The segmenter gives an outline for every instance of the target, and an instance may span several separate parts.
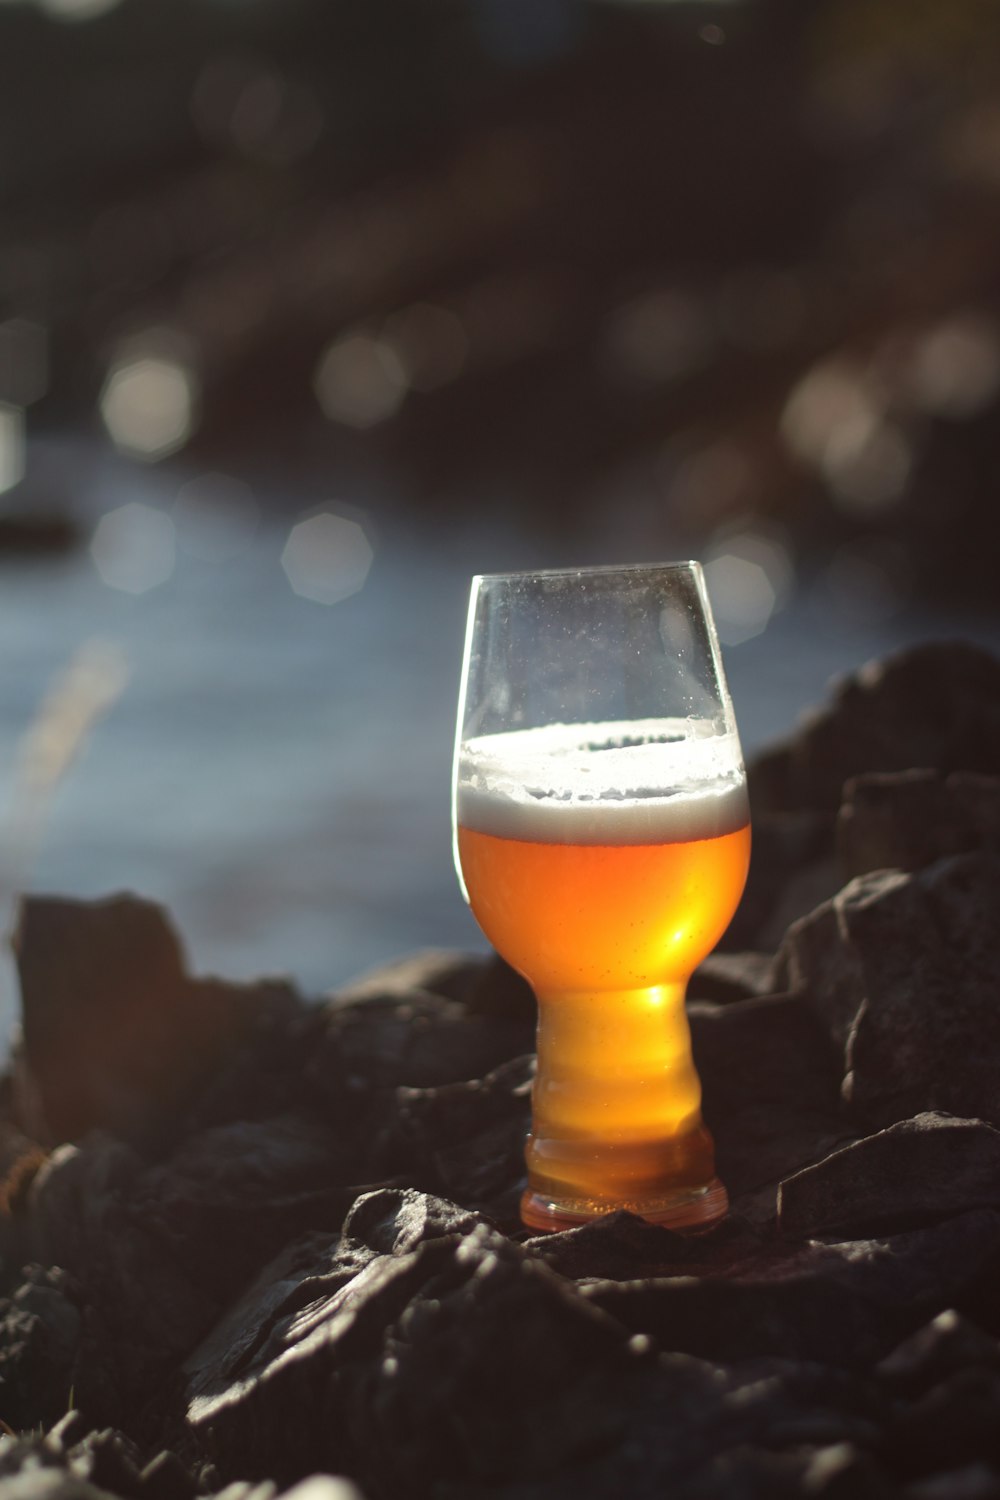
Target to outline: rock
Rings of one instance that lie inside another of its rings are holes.
[[[891,1500],[896,1492],[887,1475],[870,1455],[849,1442],[840,1442],[830,1446],[819,1449],[809,1460],[802,1478],[802,1492],[808,1497],[822,1497],[826,1500]]]
[[[316,1474],[306,1478],[285,1493],[280,1500],[364,1500],[362,1493],[352,1481],[344,1477],[321,1474]]]
[[[838,1150],[783,1181],[778,1192],[778,1223],[782,1231],[793,1236],[858,1236],[918,1225],[977,1207],[1000,1207],[1000,1132],[984,1122],[935,1113],[924,1113]]]
[[[177,1105],[220,1056],[263,1013],[292,1010],[298,1003],[293,991],[282,983],[240,986],[186,978],[179,942],[160,907],[124,895],[93,903],[38,897],[24,899],[14,942],[21,988],[25,1052],[52,1141],[73,1140],[97,1126],[128,1135],[148,1129]]]
[[[310,1227],[336,1229],[359,1191],[345,1181],[350,1161],[326,1126],[293,1117],[220,1127],[189,1139],[168,1160],[148,1165],[134,1149],[111,1139],[93,1138],[79,1147],[65,1146],[56,1151],[36,1179],[31,1196],[31,1221],[41,1256],[70,1268],[78,1278],[104,1344],[98,1361],[117,1371],[119,1386],[137,1421],[143,1404],[154,1399],[165,1370],[184,1357],[206,1332],[230,1298],[281,1246]]]
[[[140,1474],[140,1485],[142,1496],[151,1500],[191,1500],[195,1493],[195,1481],[176,1454],[164,1449],[145,1465]]]
[[[46,1435],[46,1442],[60,1451],[67,1451],[82,1440],[92,1428],[90,1424],[79,1408],[73,1407],[54,1425]]]
[[[566,1277],[579,1280],[593,1278],[624,1280],[668,1274],[717,1274],[761,1249],[761,1235],[732,1215],[705,1233],[689,1236],[647,1222],[623,1210],[570,1230],[533,1237],[524,1242],[524,1249]]]
[[[1000,855],[1000,777],[958,771],[946,776],[939,771],[917,769],[895,773],[871,774],[854,778],[846,784],[837,823],[837,850],[846,879],[880,869],[915,870],[945,857],[980,849]]]
[[[758,758],[749,771],[751,802],[755,819],[773,811],[824,810],[833,815],[840,805],[843,783],[851,777],[872,772],[905,771],[913,767],[994,774],[1000,762],[1000,661],[990,653],[967,643],[928,643],[867,665],[835,685],[832,701],[799,725],[790,740]]]
[[[486,957],[458,954],[450,950],[431,949],[422,951],[374,969],[338,990],[335,999],[341,1003],[353,1003],[360,1000],[412,997],[415,992],[422,992],[458,1002],[471,1014],[524,1023],[534,1028],[538,1008],[531,987],[497,954]]]
[[[197,1432],[209,1435],[221,1469],[255,1473],[263,1464],[284,1483],[318,1468],[355,1474],[379,1493],[427,1494],[431,1482],[465,1487],[551,1471],[612,1439],[622,1426],[622,1393],[646,1356],[631,1349],[627,1335],[585,1302],[573,1288],[483,1223],[466,1233],[436,1233],[455,1221],[455,1210],[431,1205],[421,1241],[404,1234],[387,1254],[357,1239],[353,1217],[310,1266],[281,1264],[259,1279],[232,1320],[252,1332],[221,1363],[211,1353],[225,1342],[214,1337],[189,1362],[189,1419]],[[387,1243],[383,1227],[374,1245]]]
[[[72,1473],[101,1489],[129,1500],[138,1500],[144,1491],[140,1474],[141,1460],[135,1444],[123,1434],[110,1428],[89,1432],[69,1453],[69,1466]]]
[[[322,1085],[329,1094],[331,1078],[342,1076],[348,1085],[368,1091],[404,1086],[426,1088],[482,1077],[505,1062],[534,1048],[534,1025],[505,1019],[497,1021],[470,1013],[462,1003],[415,990],[398,998],[374,996],[365,1000],[344,1002],[334,999],[325,1010],[326,1031],[307,1073],[307,1084],[317,1092]]]
[[[985,1464],[968,1464],[956,1469],[940,1473],[906,1486],[903,1492],[906,1500],[1000,1500],[1000,1470]]]
[[[751,794],[753,841],[747,885],[737,910],[716,952],[737,952],[747,950],[774,950],[787,925],[837,888],[839,882],[833,868],[834,818],[829,812],[759,810]],[[776,938],[771,937],[776,924],[779,932]]]
[[[753,951],[727,952],[716,951],[703,960],[692,976],[688,988],[688,1001],[704,1001],[716,1004],[725,1004],[755,996],[773,993],[775,988],[773,981],[774,959],[771,953]]]
[[[1000,1460],[1000,1374],[997,1370],[973,1367],[956,1372],[925,1392],[896,1417],[886,1433],[885,1448],[897,1470],[909,1476],[960,1467],[972,1459],[998,1464]]]
[[[1000,1124],[1000,1008],[996,1003],[996,977],[1000,969],[1000,931],[995,920],[1000,898],[1000,858],[978,852],[943,861],[917,873],[880,872],[857,878],[834,898],[790,930],[778,964],[789,985],[819,1017],[842,1052],[843,1096],[853,1116],[871,1126],[884,1126],[930,1109]]]
[[[109,1493],[57,1468],[31,1466],[8,1478],[4,1479],[2,1485],[3,1500],[113,1500]]]
[[[78,1373],[83,1320],[79,1304],[79,1291],[64,1270],[27,1266],[24,1279],[10,1298],[0,1299],[0,1416],[15,1431],[51,1426],[65,1411]]]
[[[953,1309],[947,1309],[939,1314],[885,1357],[877,1366],[877,1374],[893,1391],[905,1395],[918,1394],[966,1368],[985,1368],[1000,1372],[1000,1342]]]
[[[438,1193],[474,1207],[510,1217],[517,1228],[517,1203],[525,1178],[524,1148],[530,1125],[531,1090],[536,1066],[533,1054],[506,1063],[482,1079],[441,1085],[430,1089],[401,1088],[396,1091],[393,1108],[387,1110],[374,1161],[376,1170],[384,1174],[404,1171],[425,1190]]]
[[[582,1286],[582,1294],[635,1333],[647,1334],[663,1347],[710,1360],[739,1360],[767,1353],[786,1358],[817,1360],[857,1369],[885,1356],[896,1343],[944,1307],[953,1306],[976,1288],[979,1277],[993,1277],[1000,1248],[1000,1212],[977,1210],[932,1226],[878,1240],[792,1247],[777,1245],[728,1270],[725,1277],[680,1276],[627,1282],[595,1281]]]
[[[837,1056],[815,1015],[800,998],[786,993],[715,1007],[695,1003],[689,1009],[693,1056],[703,1087],[703,1115],[715,1140],[717,1172],[728,1188],[734,1210],[758,1221],[774,1217],[778,1181],[854,1136],[837,1097],[841,1073]]]

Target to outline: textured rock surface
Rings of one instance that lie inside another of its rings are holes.
[[[1000,777],[958,772],[946,776],[936,771],[919,769],[888,774],[873,774],[854,778],[846,784],[837,822],[837,848],[846,878],[885,868],[914,870],[945,857],[978,850],[1000,854]]]
[[[944,772],[967,771],[995,775],[1000,764],[1000,661],[986,650],[963,643],[929,643],[867,665],[834,685],[831,702],[800,723],[789,740],[760,758],[751,773],[751,803],[756,816],[773,810],[826,809],[831,815],[837,812],[845,780],[866,773],[928,768]]]
[[[929,1109],[1000,1123],[1000,1007],[996,1004],[1000,954],[1000,858],[978,852],[943,861],[917,873],[878,872],[857,879],[789,932],[782,957],[786,981],[820,1017],[843,1054],[843,1097],[859,1120],[881,1126]]]
[[[936,1113],[924,1113],[850,1145],[783,1181],[778,1192],[778,1221],[787,1234],[813,1237],[885,1231],[931,1221],[978,1207],[1000,1207],[1000,1131],[985,1123]]]

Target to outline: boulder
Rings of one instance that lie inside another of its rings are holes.
[[[270,1473],[285,1483],[317,1468],[356,1474],[379,1493],[423,1494],[446,1478],[458,1488],[550,1472],[612,1440],[623,1426],[624,1392],[648,1356],[632,1348],[627,1334],[579,1296],[573,1287],[488,1226],[452,1205],[415,1194],[383,1191],[361,1198],[338,1236],[306,1242],[268,1266],[224,1322],[187,1361],[189,1422],[212,1449],[222,1473]]]
[[[928,1111],[840,1149],[783,1181],[778,1192],[778,1224],[785,1234],[812,1237],[886,1232],[951,1216],[979,1207],[1000,1207],[1000,1131],[984,1123]]]
[[[766,1354],[863,1370],[935,1314],[965,1297],[976,1301],[982,1278],[993,1278],[1000,1249],[1000,1211],[976,1210],[938,1224],[880,1239],[836,1243],[772,1244],[718,1276],[679,1275],[631,1281],[592,1280],[582,1287],[583,1295],[635,1333],[646,1334],[663,1347],[709,1360],[733,1362]]]
[[[150,903],[124,894],[93,903],[46,897],[27,897],[22,904],[14,941],[22,999],[24,1050],[50,1141],[75,1140],[91,1128],[106,1128],[125,1136],[141,1134],[166,1121],[223,1055],[264,1015],[291,1012],[299,1003],[291,987],[279,981],[245,986],[187,978],[180,944],[163,910]]]
[[[855,879],[830,901],[790,929],[778,967],[788,985],[821,1021],[842,1055],[842,1095],[852,1115],[869,1126],[885,1126],[925,1111],[940,1111],[1000,1125],[1000,1007],[996,1002],[1000,955],[1000,857],[976,852],[943,861],[915,873],[877,872]]]
[[[804,809],[837,813],[845,780],[864,773],[905,771],[913,767],[994,774],[1000,762],[1000,661],[990,652],[965,642],[927,643],[871,663],[834,684],[831,701],[800,723],[787,741],[757,758],[750,768],[751,805],[755,816]]]
[[[935,770],[917,769],[893,773],[867,774],[847,781],[837,821],[837,847],[841,866],[847,879],[879,869],[915,870],[946,857],[982,849],[1000,855],[1000,777],[961,771],[947,775]]]

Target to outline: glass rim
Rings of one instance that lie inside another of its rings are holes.
[[[631,573],[664,573],[685,571],[699,575],[703,573],[702,563],[697,558],[665,562],[647,562],[569,566],[540,569],[513,570],[474,574],[471,580],[473,585],[509,580],[518,580],[602,576]]]

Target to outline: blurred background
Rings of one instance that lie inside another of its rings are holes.
[[[932,634],[1000,643],[995,580],[1000,421],[1000,6],[982,0],[363,0],[0,0],[0,760],[6,824],[5,883],[92,897],[126,886],[170,904],[198,967],[236,976],[287,970],[314,991],[415,946],[480,943],[451,872],[448,809],[451,744],[469,574],[506,568],[699,556],[705,561],[746,749],[785,733],[834,671]]]

